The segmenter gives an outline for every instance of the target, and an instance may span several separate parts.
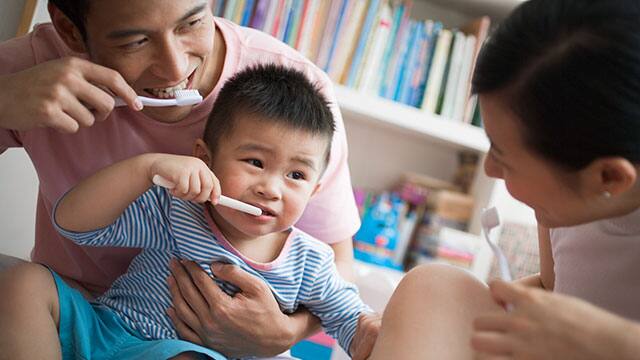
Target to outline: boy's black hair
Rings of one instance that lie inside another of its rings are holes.
[[[621,156],[634,163],[640,163],[640,0],[530,0],[520,5],[490,36],[479,55],[473,79],[473,91],[480,94],[504,90],[507,95],[506,102],[521,120],[524,130],[521,134],[528,146],[546,158],[566,168],[574,170],[583,168],[597,158],[609,156]]]
[[[211,151],[215,152],[219,141],[223,136],[227,135],[233,130],[234,122],[239,116],[249,116],[253,115],[261,121],[269,121],[277,125],[283,125],[291,129],[307,131],[312,134],[326,137],[328,143],[327,148],[327,161],[335,126],[334,119],[327,100],[318,87],[312,83],[303,73],[297,70],[274,64],[260,64],[248,68],[239,72],[233,76],[224,84],[217,97],[205,128],[203,138]]]
[[[62,13],[66,15],[69,19],[77,28],[83,39],[86,41],[87,37],[86,28],[86,16],[89,10],[89,6],[90,0],[49,0],[49,2],[58,8]]]

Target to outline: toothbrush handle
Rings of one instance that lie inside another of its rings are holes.
[[[219,199],[218,204],[219,205],[227,207],[256,216],[262,215],[262,211],[261,209],[243,202],[221,195]]]
[[[262,213],[261,209],[246,203],[221,195],[219,199],[218,205],[227,207],[256,216],[260,216]],[[175,188],[175,184],[160,175],[155,174],[152,179],[152,182],[157,185],[169,189]]]

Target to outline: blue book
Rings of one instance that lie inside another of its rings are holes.
[[[401,79],[401,75],[406,58],[406,54],[408,47],[408,43],[410,40],[412,26],[415,25],[415,21],[406,19],[399,30],[399,34],[391,61],[390,70],[390,76],[388,80],[386,91],[384,97],[392,100],[395,99],[398,86]]]
[[[354,0],[344,0],[341,5],[339,12],[338,18],[336,23],[335,32],[332,39],[328,57],[327,63],[323,69],[326,73],[332,61],[333,55],[338,41],[337,38],[340,31],[341,26],[343,26],[343,22],[346,22],[343,15],[349,3]]]
[[[371,0],[369,7],[356,49],[354,54],[346,84],[348,87],[354,87],[357,77],[358,71],[362,64],[364,56],[364,51],[374,25],[379,9],[380,0]]]
[[[382,78],[378,95],[384,97],[387,91],[387,83],[390,76],[391,69],[390,68],[390,59],[397,40],[398,30],[402,21],[404,13],[405,8],[405,4],[403,3],[395,6],[397,7],[394,10],[393,21],[387,44],[384,53],[382,60],[382,64],[381,68],[382,72]]]
[[[402,103],[409,104],[409,100],[412,80],[417,73],[417,64],[419,60],[420,48],[423,37],[424,21],[418,21],[417,23],[413,23],[411,27],[411,35],[408,43],[408,47],[400,73],[398,86],[394,95],[394,100]]]
[[[294,40],[297,35],[296,30],[296,22],[300,22],[301,13],[303,9],[304,1],[302,0],[293,0],[293,4],[291,10],[289,14],[289,18],[286,29],[284,39],[283,37],[283,42],[288,44],[293,47],[291,43],[293,38]]]
[[[425,32],[426,40],[425,49],[426,53],[422,55],[420,67],[420,78],[416,89],[412,97],[411,103],[415,106],[419,108],[422,106],[423,99],[426,89],[426,85],[428,80],[435,51],[435,47],[440,33],[443,27],[442,23],[438,21],[432,23],[432,26],[425,26]]]
[[[248,26],[250,22],[253,9],[254,1],[256,0],[246,0],[245,5],[243,11],[242,20],[240,24],[242,26]]]
[[[215,0],[215,5],[213,9],[213,12],[214,16],[221,17],[223,16],[225,3],[227,1],[223,0],[217,0],[216,2]]]

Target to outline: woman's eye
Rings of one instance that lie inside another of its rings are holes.
[[[292,179],[297,180],[303,180],[305,179],[305,175],[301,172],[297,171],[294,171],[289,174],[289,175]]]
[[[200,18],[189,22],[188,25],[191,27],[195,26],[202,22],[202,18]]]

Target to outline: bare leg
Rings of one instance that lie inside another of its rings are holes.
[[[400,283],[391,298],[383,315],[381,332],[375,345],[370,359],[473,359],[474,355],[470,346],[473,319],[478,315],[490,311],[502,311],[500,307],[493,302],[486,286],[467,273],[449,266],[439,265],[427,265],[416,268],[408,273]]]
[[[56,285],[50,272],[44,267],[37,264],[24,262],[0,272],[0,322],[0,359],[57,359],[61,358],[61,352],[58,334],[59,306]]]

